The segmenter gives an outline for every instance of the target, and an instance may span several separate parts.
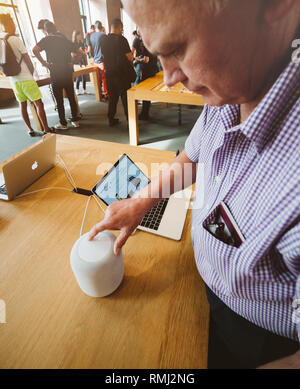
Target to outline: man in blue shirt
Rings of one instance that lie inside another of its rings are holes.
[[[94,60],[94,63],[97,67],[97,75],[100,91],[103,84],[103,90],[104,96],[102,97],[105,102],[108,98],[108,93],[106,81],[106,73],[102,55],[100,43],[101,39],[105,34],[104,29],[100,21],[95,21],[95,32],[87,36],[88,51],[92,56]]]

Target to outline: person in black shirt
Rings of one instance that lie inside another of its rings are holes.
[[[46,19],[43,19],[39,20],[37,28],[39,29],[37,30],[43,31],[41,32],[45,35],[47,35],[47,33],[45,29],[45,24],[48,22],[53,23],[50,20]],[[56,31],[56,34],[64,37],[66,36],[64,35],[58,31]]]
[[[132,64],[133,56],[130,47],[126,38],[122,36],[123,30],[123,25],[120,19],[114,19],[111,25],[111,33],[102,37],[100,43],[105,65],[108,91],[109,95],[108,108],[108,113],[109,125],[112,126],[118,124],[119,120],[115,117],[118,101],[120,96],[122,101],[125,115],[128,121],[127,94],[127,90],[131,87],[131,83],[135,81],[136,75]]]
[[[41,39],[33,49],[33,52],[42,65],[50,69],[51,84],[57,104],[60,123],[55,126],[56,129],[68,129],[65,113],[63,97],[63,89],[65,89],[70,105],[72,117],[71,122],[74,127],[79,127],[77,112],[77,105],[74,94],[73,75],[73,67],[71,57],[71,53],[77,51],[72,42],[65,38],[62,34],[58,33],[54,24],[48,21],[43,25],[47,35],[42,40]],[[46,50],[47,62],[41,56],[40,52]]]

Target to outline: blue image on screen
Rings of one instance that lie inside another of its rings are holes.
[[[95,192],[105,203],[109,205],[114,202],[133,197],[136,192],[148,185],[149,180],[137,166],[129,159],[127,155],[123,155],[120,159],[118,164],[112,168],[106,176],[97,184]]]

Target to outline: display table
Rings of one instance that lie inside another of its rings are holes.
[[[181,241],[177,242],[140,231],[131,236],[123,249],[125,268],[125,278],[116,292],[106,298],[91,298],[83,293],[76,282],[70,266],[70,252],[74,242],[78,239],[87,197],[73,193],[62,167],[58,165],[33,184],[26,192],[48,187],[65,187],[71,190],[49,190],[26,196],[10,202],[0,201],[0,238],[1,250],[0,273],[0,298],[6,303],[6,323],[0,323],[0,368],[47,368],[81,368],[85,369],[122,368],[176,368],[197,369],[206,367],[207,359],[209,311],[204,284],[196,269],[190,235],[191,213],[189,209]],[[175,156],[172,152],[139,148],[125,145],[65,136],[57,136],[57,151],[64,160],[78,187],[91,189],[104,173],[105,169],[125,152],[136,162],[142,161],[150,169],[150,163],[170,162]],[[84,233],[104,217],[95,201],[91,198],[84,227]]]
[[[180,83],[169,89],[163,82],[163,70],[152,77],[147,79],[136,86],[133,87],[127,91],[128,103],[129,138],[131,145],[139,145],[138,113],[137,104],[138,100],[155,101],[169,103],[204,106],[204,102],[201,96],[193,93],[188,90]]]

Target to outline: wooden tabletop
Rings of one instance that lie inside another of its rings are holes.
[[[127,91],[128,100],[129,130],[130,145],[139,145],[139,137],[138,116],[137,101],[140,100],[156,101],[168,103],[203,106],[204,102],[201,96],[190,91],[180,83],[179,83],[169,89],[164,83],[164,75],[162,70],[153,77],[149,78],[137,85]]]
[[[6,324],[0,324],[0,368],[206,368],[209,310],[203,284],[195,265],[190,235],[191,215],[189,210],[181,242],[177,242],[140,231],[131,237],[123,249],[125,268],[124,280],[116,292],[106,298],[90,298],[81,291],[71,271],[69,257],[72,246],[78,238],[87,197],[62,190],[50,190],[31,195],[8,202],[0,201],[0,238],[1,250],[0,273],[0,298],[6,303]],[[171,162],[175,153],[65,136],[57,136],[57,150],[64,160],[78,186],[89,190],[99,180],[109,163],[114,163],[124,151],[136,162],[142,162],[149,167],[151,162]],[[48,187],[63,187],[72,189],[61,166],[57,165],[29,188],[26,192]],[[84,232],[88,231],[95,223],[104,217],[93,198],[88,209]],[[107,162],[106,167],[99,164]]]
[[[96,72],[96,68],[92,65],[89,65],[81,67],[79,65],[75,65],[74,68],[73,78],[75,79],[75,78],[80,76],[84,74],[88,74],[94,72]],[[39,87],[46,85],[49,85],[51,81],[50,78],[50,74],[45,74],[47,75],[41,75],[39,79],[35,79]],[[10,82],[8,77],[4,76],[0,76],[0,88],[7,89],[12,89]]]

